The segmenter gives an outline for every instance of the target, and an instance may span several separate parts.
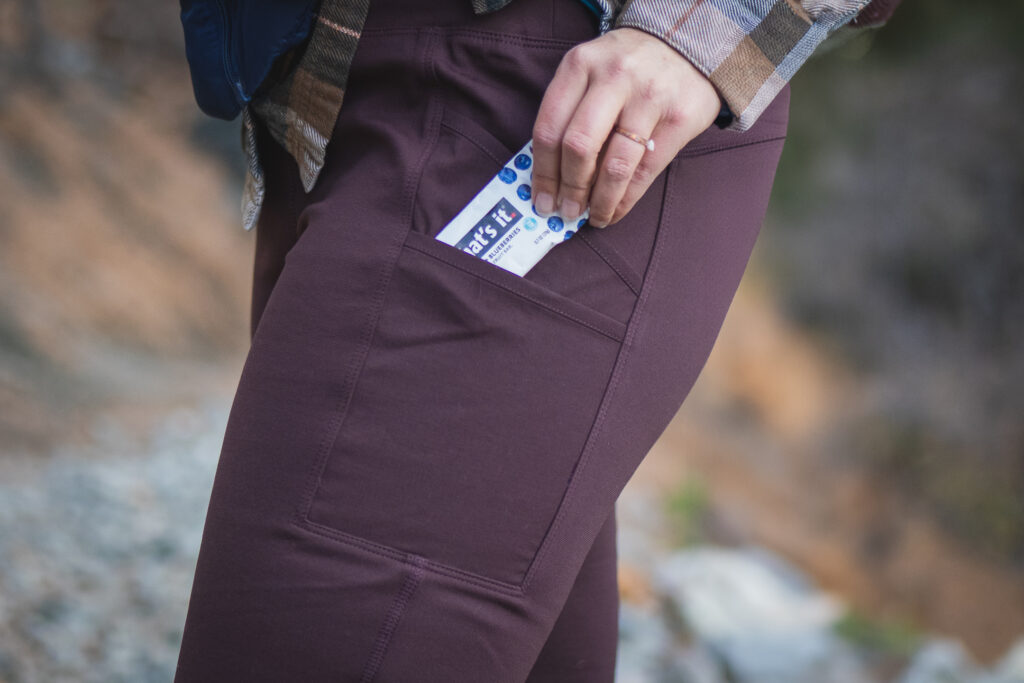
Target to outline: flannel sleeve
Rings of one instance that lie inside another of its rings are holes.
[[[709,79],[732,114],[728,128],[738,132],[749,129],[772,100],[822,42],[845,24],[855,27],[879,26],[886,21],[901,0],[628,0],[614,19],[614,28],[633,27],[657,36],[675,48]]]

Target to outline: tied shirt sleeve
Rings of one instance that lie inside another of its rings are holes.
[[[823,41],[846,24],[856,27],[877,27],[887,20],[901,0],[722,0],[630,0],[615,17],[614,28],[629,27],[639,29],[661,38],[682,54],[709,79],[733,117],[726,127],[739,132],[749,129],[782,88]]]

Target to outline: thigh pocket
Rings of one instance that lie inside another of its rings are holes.
[[[500,589],[518,589],[562,504],[578,460],[595,419],[627,327],[618,318],[543,282],[524,279],[436,240],[433,236],[442,226],[428,218],[444,200],[422,198],[428,187],[422,184],[417,213],[392,272],[365,359],[344,415],[317,479],[305,520],[336,538],[385,554],[414,553],[428,559],[435,570]],[[458,193],[470,195],[453,201],[456,212],[495,171],[492,165],[480,161],[497,155],[499,164],[512,155],[491,137],[474,142],[460,134],[458,143],[442,131],[438,145],[459,144],[461,150],[439,152],[436,163],[447,164],[451,155],[466,156],[462,144],[474,145],[477,156],[458,171]],[[480,176],[480,182],[464,189],[466,174]]]
[[[443,108],[440,128],[431,158],[427,161],[419,186],[413,212],[411,231],[419,235],[435,236],[513,156],[529,138],[533,120],[528,107],[510,112],[510,118],[519,124],[509,123],[493,132],[477,122],[471,99],[451,96]],[[585,225],[577,229],[577,235],[555,247],[522,278],[623,323],[628,322],[635,304],[641,279],[630,264],[613,248],[598,244],[601,230]],[[528,178],[523,171],[517,171],[527,185]],[[492,264],[487,264],[490,269],[502,270]],[[515,137],[505,141],[498,136]]]
[[[455,571],[517,587],[522,581],[558,509],[596,415],[625,327],[532,283],[514,282],[515,276],[427,236],[411,233],[395,266],[367,357],[312,501],[308,520],[384,549],[420,555]]]

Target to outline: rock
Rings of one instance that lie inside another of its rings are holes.
[[[830,627],[842,614],[842,607],[835,599],[815,590],[804,577],[778,557],[763,549],[729,549],[700,547],[675,552],[655,569],[655,580],[659,587],[675,604],[688,625],[701,637],[716,640],[762,634],[767,636],[787,633],[812,631]]]
[[[763,633],[731,638],[714,643],[714,648],[726,663],[731,680],[747,683],[866,683],[873,680],[854,651],[827,629],[767,634]]]
[[[674,653],[670,659],[668,673],[661,680],[674,683],[727,683],[721,660],[709,647],[699,643]]]
[[[665,658],[672,648],[673,637],[670,631],[651,608],[643,608],[624,601],[620,604],[619,623],[619,643],[616,664],[615,683],[652,683],[660,680],[659,676],[665,669]]]
[[[996,674],[1009,683],[1024,683],[1024,638],[1021,638],[1010,648],[996,667]]]
[[[952,639],[936,638],[928,641],[918,649],[899,683],[979,683],[982,673],[961,643]]]
[[[706,645],[723,661],[730,680],[755,683],[858,683],[871,680],[853,650],[834,634],[832,626],[844,611],[839,602],[814,587],[806,577],[778,556],[759,548],[733,549],[702,547],[677,551],[656,567],[655,583],[695,637]]]
[[[0,681],[167,682],[173,675],[202,528],[231,397],[218,397],[202,408],[170,414],[145,443],[127,442],[120,432],[97,427],[95,445],[60,449],[48,458],[29,461],[0,480]]]
[[[1024,638],[1018,641],[991,671],[986,671],[976,663],[961,642],[946,638],[933,638],[920,647],[898,683],[1024,683]]]

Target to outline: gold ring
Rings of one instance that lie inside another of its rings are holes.
[[[614,132],[619,133],[644,146],[649,151],[654,151],[655,145],[653,139],[646,139],[640,136],[625,130],[620,127],[616,126]]]

